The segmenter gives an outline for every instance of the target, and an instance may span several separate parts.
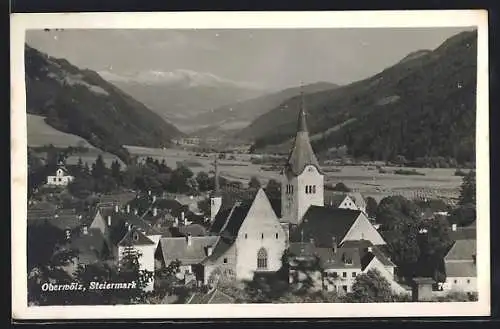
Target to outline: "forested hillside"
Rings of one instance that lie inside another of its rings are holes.
[[[182,134],[177,128],[166,122],[142,104],[101,78],[96,72],[89,70],[82,70],[72,65],[66,60],[53,58],[26,45],[25,52],[27,103],[27,113],[44,116],[47,124],[60,131],[73,134],[82,137],[94,146],[117,155],[126,163],[129,159],[129,155],[123,145],[131,145],[155,147],[170,145],[170,139]]]
[[[308,123],[311,133],[320,135],[313,142],[313,146],[317,152],[323,152],[335,147],[346,145],[350,154],[356,157],[364,157],[376,160],[390,160],[402,156],[409,160],[427,157],[444,157],[460,163],[474,162],[475,153],[477,34],[474,30],[461,33],[450,38],[433,51],[419,51],[417,56],[410,56],[370,78],[331,90],[318,92],[304,96],[308,117]],[[270,145],[283,143],[293,137],[296,127],[296,121],[300,99],[295,97],[260,117],[240,133],[244,137],[254,139],[256,149],[261,149]]]

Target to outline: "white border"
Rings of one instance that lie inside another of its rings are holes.
[[[151,318],[162,319],[187,318],[277,318],[342,317],[471,316],[490,315],[489,181],[488,64],[488,45],[487,10],[435,10],[431,11],[375,11],[339,12],[199,12],[169,13],[75,13],[11,14],[11,120],[12,258],[12,292],[13,318],[17,320],[26,319],[126,319]],[[123,28],[143,29],[164,28],[315,28],[355,28],[414,27],[452,27],[475,26],[478,32],[477,119],[476,136],[477,158],[477,225],[478,229],[477,250],[479,302],[466,303],[399,303],[377,304],[253,304],[217,305],[155,305],[27,307],[26,247],[27,161],[27,129],[24,69],[24,53],[25,31],[29,29],[58,28]]]

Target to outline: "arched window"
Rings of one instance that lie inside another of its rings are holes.
[[[312,193],[315,194],[316,192],[316,185],[313,185],[312,188]]]
[[[262,248],[258,251],[257,258],[257,268],[260,269],[266,269],[267,267],[267,253],[266,249]]]

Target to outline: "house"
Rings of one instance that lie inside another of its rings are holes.
[[[330,247],[316,245],[314,239],[307,243],[301,242],[290,244],[289,252],[290,262],[289,261],[290,284],[300,287],[309,284],[308,290],[317,290],[334,291],[342,295],[352,291],[352,286],[359,274],[364,273],[372,269],[378,270],[390,284],[392,290],[396,293],[409,293],[408,290],[397,282],[394,274],[395,264],[383,253],[379,247],[374,245],[369,240],[349,240],[338,246],[333,238]]]
[[[325,196],[325,206],[336,208],[356,210],[361,210],[366,216],[366,202],[362,196],[359,192],[353,193],[328,192]]]
[[[203,261],[205,259],[210,256],[219,239],[217,236],[192,236],[188,234],[186,237],[165,237],[160,239],[158,248],[155,255],[157,268],[165,267],[169,266],[173,261],[180,261],[180,271],[178,278],[188,283],[192,280],[202,280],[203,274],[203,269],[200,265]]]
[[[461,240],[456,240],[444,258],[446,279],[442,286],[445,291],[477,292],[477,276],[476,253],[476,239],[459,239]]]
[[[52,186],[66,186],[71,182],[74,180],[74,176],[71,176],[63,164],[59,164],[55,172],[55,175],[51,175],[47,176],[47,185]]]

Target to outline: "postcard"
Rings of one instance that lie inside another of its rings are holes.
[[[14,319],[95,319],[260,318],[482,316],[490,314],[488,32],[486,10],[432,11],[102,13],[12,14],[11,19],[11,92],[12,294]]]

